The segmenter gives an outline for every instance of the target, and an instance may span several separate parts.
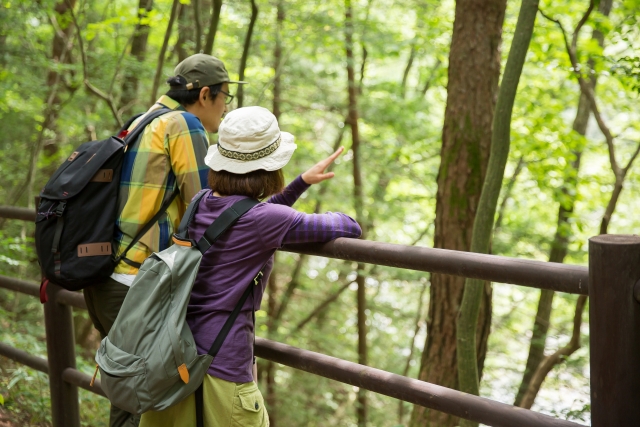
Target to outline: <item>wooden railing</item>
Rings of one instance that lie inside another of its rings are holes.
[[[388,266],[468,277],[590,296],[590,343],[591,417],[593,427],[638,425],[640,418],[640,370],[637,366],[640,354],[640,236],[605,235],[592,238],[589,244],[589,270],[585,267],[455,251],[390,244],[362,240],[340,239],[324,244],[289,245],[282,250],[293,252]],[[491,426],[502,427],[575,427],[581,425],[531,411],[329,356],[293,347],[257,337],[255,351],[257,356],[287,366]],[[79,427],[78,386],[104,396],[99,380],[90,388],[90,376],[76,370],[72,313],[72,308],[87,309],[82,294],[68,291],[51,284],[47,290],[49,299],[44,308],[48,361],[0,343],[0,354],[49,375],[53,427]],[[0,275],[0,287],[34,296],[40,295],[38,284]],[[33,220],[36,214],[26,209],[0,206],[0,217],[23,220]]]

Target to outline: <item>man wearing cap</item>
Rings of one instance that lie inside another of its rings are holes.
[[[168,79],[169,91],[158,99],[147,113],[163,108],[172,110],[152,121],[137,140],[128,147],[122,169],[120,189],[118,197],[119,211],[115,240],[118,244],[117,256],[127,248],[133,239],[161,208],[164,202],[173,199],[163,215],[128,251],[107,282],[83,289],[91,321],[103,339],[109,333],[131,284],[145,258],[168,247],[173,233],[177,228],[189,202],[207,183],[208,167],[203,162],[209,146],[207,132],[217,133],[223,115],[233,98],[229,91],[229,84],[243,82],[231,81],[222,61],[210,55],[196,54],[182,61],[174,70],[174,76]],[[137,426],[140,418],[111,405],[109,427]],[[128,130],[132,129],[142,120],[143,116],[133,122]]]

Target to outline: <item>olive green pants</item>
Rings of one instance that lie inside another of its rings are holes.
[[[263,398],[255,382],[243,383],[229,382],[206,374],[204,381],[204,403],[203,414],[205,427],[269,427],[269,420]],[[193,394],[177,404],[161,411],[150,411],[143,414],[141,418],[140,427],[196,427],[195,398]]]
[[[102,339],[106,337],[114,323],[120,309],[129,289],[129,287],[118,282],[112,279],[108,279],[108,281],[103,284],[88,287],[84,289],[84,296],[90,317],[95,327],[99,332]],[[141,417],[130,413],[111,405],[110,412],[109,427],[137,427]]]

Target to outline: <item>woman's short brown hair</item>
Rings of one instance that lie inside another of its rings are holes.
[[[270,196],[281,192],[284,187],[284,177],[281,169],[274,171],[267,171],[262,169],[243,174],[236,174],[225,171],[216,171],[210,170],[208,176],[208,183],[211,190],[217,192],[223,196],[238,195],[242,195],[261,200]]]

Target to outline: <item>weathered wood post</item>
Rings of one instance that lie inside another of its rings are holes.
[[[62,288],[49,282],[47,288],[48,302],[44,304],[44,312],[49,372],[49,379],[51,400],[52,420],[53,427],[80,427],[78,396],[77,386],[65,382],[62,378],[62,372],[67,368],[76,368],[72,311],[72,307],[56,303],[56,295]]]
[[[640,236],[632,235],[602,235],[591,238],[589,242],[590,349],[591,395],[591,414],[593,427],[625,426],[640,425],[640,303],[634,295],[639,296],[636,284],[640,287]]]

